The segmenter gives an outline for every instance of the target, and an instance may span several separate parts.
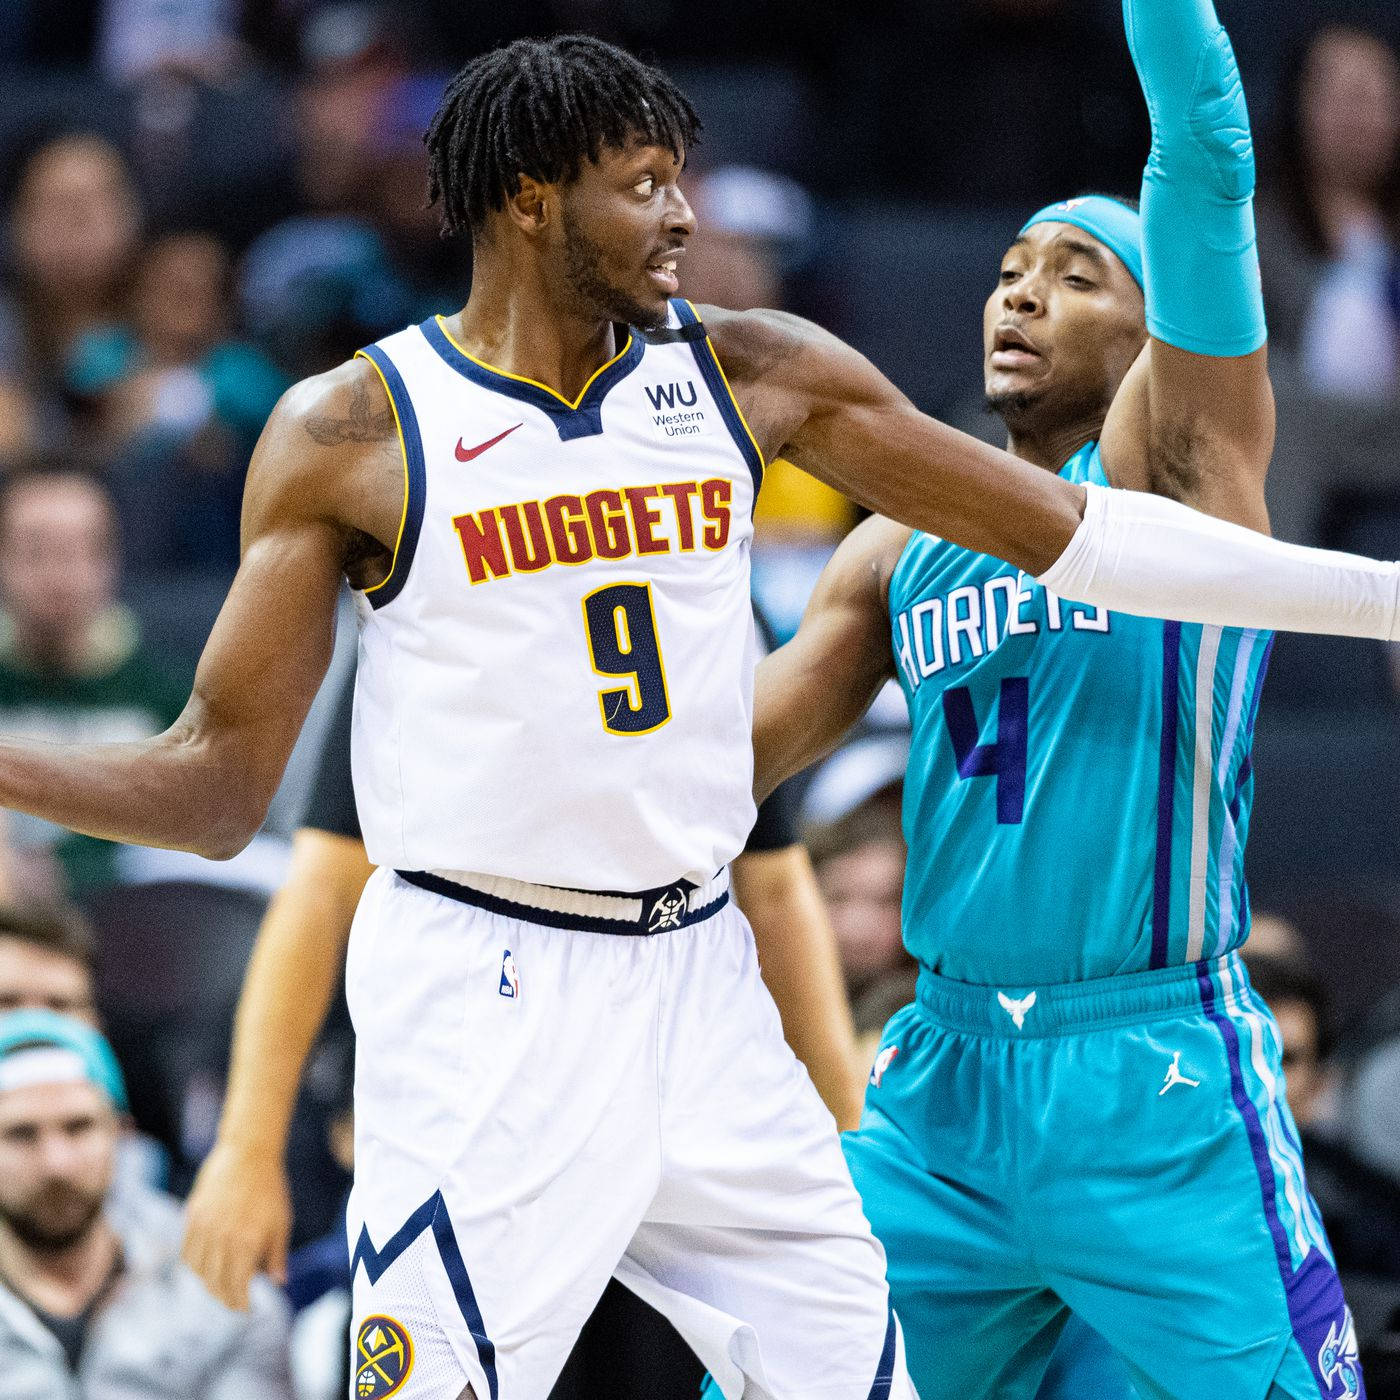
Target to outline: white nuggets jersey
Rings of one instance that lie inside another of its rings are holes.
[[[645,338],[636,331],[571,404],[544,386],[475,361],[449,338],[439,317],[392,335],[361,352],[378,370],[394,407],[405,460],[405,509],[389,577],[359,597],[360,642],[352,741],[354,788],[368,854],[373,863],[404,870],[466,872],[579,889],[636,893],[687,878],[703,883],[740,851],[753,821],[751,713],[755,642],[749,590],[752,509],[764,465],[693,308],[676,300],[666,330]]]

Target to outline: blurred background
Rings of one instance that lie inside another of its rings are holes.
[[[981,409],[981,308],[1007,241],[1040,204],[1089,190],[1135,195],[1146,150],[1146,116],[1122,35],[1119,0],[553,0],[0,0],[0,732],[58,739],[121,739],[159,732],[182,707],[196,658],[236,564],[242,474],[261,425],[283,388],[409,322],[462,305],[470,282],[469,249],[441,238],[426,199],[421,136],[449,73],[483,48],[523,35],[584,28],[653,57],[680,79],[706,123],[685,182],[702,225],[684,269],[685,295],[729,306],[780,305],[815,318],[864,351],[925,409],[993,441],[999,425]],[[1400,6],[1218,0],[1243,68],[1260,162],[1260,247],[1280,423],[1270,500],[1277,534],[1305,542],[1400,558]],[[1286,637],[1277,644],[1258,725],[1249,876],[1271,995],[1302,1008],[1284,1030],[1310,1169],[1334,1237],[1354,1236],[1353,1277],[1400,1281],[1400,655],[1380,644]],[[12,815],[4,822],[3,895],[14,909],[78,910],[93,933],[91,958],[50,937],[52,956],[89,965],[99,1012],[128,1071],[146,1175],[179,1194],[213,1140],[238,982],[268,895],[278,886],[333,705],[318,701],[263,836],[233,863],[115,847]],[[801,819],[838,934],[859,1029],[871,1039],[913,986],[897,935],[903,851],[897,803],[908,740],[899,696],[883,698],[858,736],[806,782]],[[754,556],[756,593],[779,639],[792,632],[820,566],[858,515],[848,503],[780,463],[765,486]],[[347,1179],[333,1144],[350,1062],[339,1022],[311,1067],[293,1144],[299,1243],[334,1230]],[[354,658],[348,621],[323,696],[333,696]]]

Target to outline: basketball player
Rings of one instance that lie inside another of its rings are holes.
[[[726,868],[752,823],[750,513],[765,458],[779,451],[872,509],[1060,581],[1084,603],[1231,621],[1393,634],[1400,569],[1285,546],[1167,500],[1064,480],[928,420],[853,351],[810,325],[775,313],[698,315],[674,295],[692,216],[676,183],[697,123],[686,99],[661,74],[595,39],[524,40],[471,62],[451,83],[428,135],[432,187],[450,228],[473,236],[474,285],[462,311],[400,332],[287,394],[270,419],[248,469],[241,567],[204,653],[187,710],[165,735],[125,746],[0,745],[0,802],[98,836],[231,855],[256,831],[327,662],[340,578],[359,590],[360,642],[354,732],[356,799],[374,865],[351,935],[346,987],[357,1034],[355,1188],[351,1205],[359,1398],[540,1400],[611,1273],[669,1316],[729,1397],[842,1400],[912,1395],[876,1244],[815,1091],[785,1045],[743,921],[728,903]],[[1244,451],[1216,415],[1170,460],[1183,471],[1201,454]]]
[[[1268,632],[1151,621],[1065,600],[990,555],[887,521],[868,521],[835,556],[795,640],[760,671],[755,728],[760,764],[821,706],[805,746],[822,749],[874,686],[895,674],[908,699],[914,737],[904,796],[909,859],[904,901],[905,943],[922,964],[917,999],[888,1025],[872,1076],[862,1128],[845,1143],[854,1178],[882,1243],[914,1380],[924,1400],[1033,1397],[1071,1312],[1108,1339],[1144,1397],[1354,1397],[1363,1394],[1354,1333],[1284,1099],[1278,1030],[1235,954],[1250,926],[1242,862],[1252,794],[1249,743],[1271,641]],[[1069,200],[1034,214],[1006,252],[984,319],[986,390],[1018,456],[1060,480],[1156,488],[1263,531],[1273,421],[1251,209],[1253,174],[1247,114],[1231,48],[1208,0],[1124,0],[1125,24],[1154,125],[1141,212],[1103,196]],[[1127,1380],[1101,1372],[1094,1396],[1127,1393]]]

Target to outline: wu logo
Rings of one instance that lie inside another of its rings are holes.
[[[677,381],[662,385],[646,386],[646,392],[654,410],[660,412],[664,403],[665,409],[673,409],[677,407],[693,407],[697,401],[697,392],[692,380],[687,380],[683,388]]]
[[[1000,1005],[1011,1017],[1017,1030],[1023,1029],[1026,1015],[1036,1002],[1037,998],[1037,993],[1033,991],[1022,999],[1012,999],[1001,992],[997,992],[997,998]]]

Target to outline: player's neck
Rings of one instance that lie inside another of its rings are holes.
[[[1022,422],[1008,423],[1008,451],[1020,458],[1053,473],[1058,473],[1075,454],[1087,444],[1097,440],[1102,430],[1102,419],[1067,424],[1039,425]]]
[[[613,324],[605,320],[583,319],[561,306],[533,269],[502,265],[505,260],[479,254],[469,301],[456,315],[444,318],[450,335],[467,353],[497,369],[541,383],[572,401],[579,395],[595,372],[618,352]]]

